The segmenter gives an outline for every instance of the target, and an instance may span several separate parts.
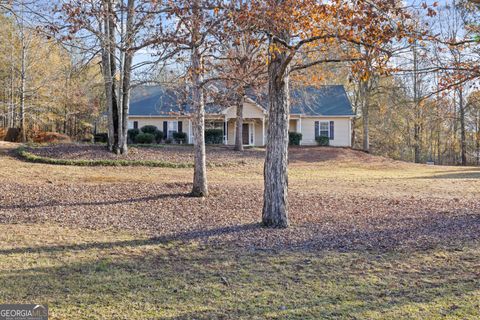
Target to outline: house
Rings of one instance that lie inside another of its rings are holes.
[[[351,147],[351,122],[354,115],[348,96],[343,86],[339,85],[318,87],[306,87],[301,89],[291,90],[291,109],[289,123],[290,131],[302,133],[301,145],[315,145],[317,136],[324,136],[329,137],[330,146]],[[130,128],[140,128],[146,125],[154,125],[164,132],[164,138],[171,138],[174,132],[186,132],[190,144],[193,140],[192,133],[191,108],[175,91],[158,86],[144,86],[136,88],[132,94],[128,119]],[[266,142],[266,133],[268,117],[268,105],[264,98],[249,93],[245,100],[243,115],[244,119],[243,141],[246,146],[263,146]],[[221,129],[224,133],[224,144],[231,145],[235,143],[236,110],[235,106],[225,108],[213,103],[206,103],[206,129]]]

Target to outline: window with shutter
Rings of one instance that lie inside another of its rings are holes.
[[[173,138],[173,134],[174,132],[178,132],[178,121],[168,121],[167,136],[169,139]]]
[[[319,130],[319,134],[317,134],[321,137],[329,137],[329,122],[320,122]]]

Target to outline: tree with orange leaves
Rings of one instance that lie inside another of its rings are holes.
[[[410,17],[399,1],[362,0],[350,1],[335,0],[331,1],[301,0],[252,0],[247,11],[243,13],[244,24],[268,35],[268,87],[269,109],[266,154],[264,173],[264,199],[262,221],[266,227],[288,227],[288,131],[290,100],[289,89],[289,77],[292,72],[320,64],[362,60],[360,56],[355,50],[351,50],[352,45],[362,45],[372,48],[378,49],[379,54],[389,56],[383,49],[384,44],[406,37],[412,31],[407,23]],[[345,49],[342,53],[334,57],[319,54],[320,49],[333,43]]]

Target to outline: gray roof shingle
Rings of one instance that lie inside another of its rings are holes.
[[[330,86],[314,87],[310,86],[297,89],[291,90],[291,113],[312,116],[320,115],[329,116],[354,116],[350,101],[344,88],[342,85],[328,85]],[[135,88],[132,92],[130,104],[130,115],[139,116],[148,116],[176,114],[188,114],[191,108],[189,104],[173,90],[157,86],[144,86]],[[265,95],[256,95],[249,92],[248,96],[262,107],[268,110],[268,104]],[[218,113],[222,110],[221,106],[214,104],[207,104],[206,109],[206,113]]]

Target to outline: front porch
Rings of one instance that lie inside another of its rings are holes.
[[[266,117],[261,118],[244,118],[243,123],[243,135],[242,139],[245,146],[264,146],[266,143],[266,134],[267,126]],[[228,145],[235,145],[236,137],[236,118],[229,118],[225,117],[221,118],[215,117],[217,118],[207,118],[205,121],[205,129],[222,129],[224,134],[223,144]],[[289,121],[289,132],[302,132],[302,119],[299,117],[292,117]]]
[[[265,118],[245,118],[243,121],[243,134],[242,138],[244,146],[261,146],[265,145],[266,129],[265,122]],[[235,145],[236,135],[236,119],[224,117],[223,119],[215,118],[207,118],[205,121],[205,129],[218,129],[222,130],[224,135],[223,144],[228,145]]]

